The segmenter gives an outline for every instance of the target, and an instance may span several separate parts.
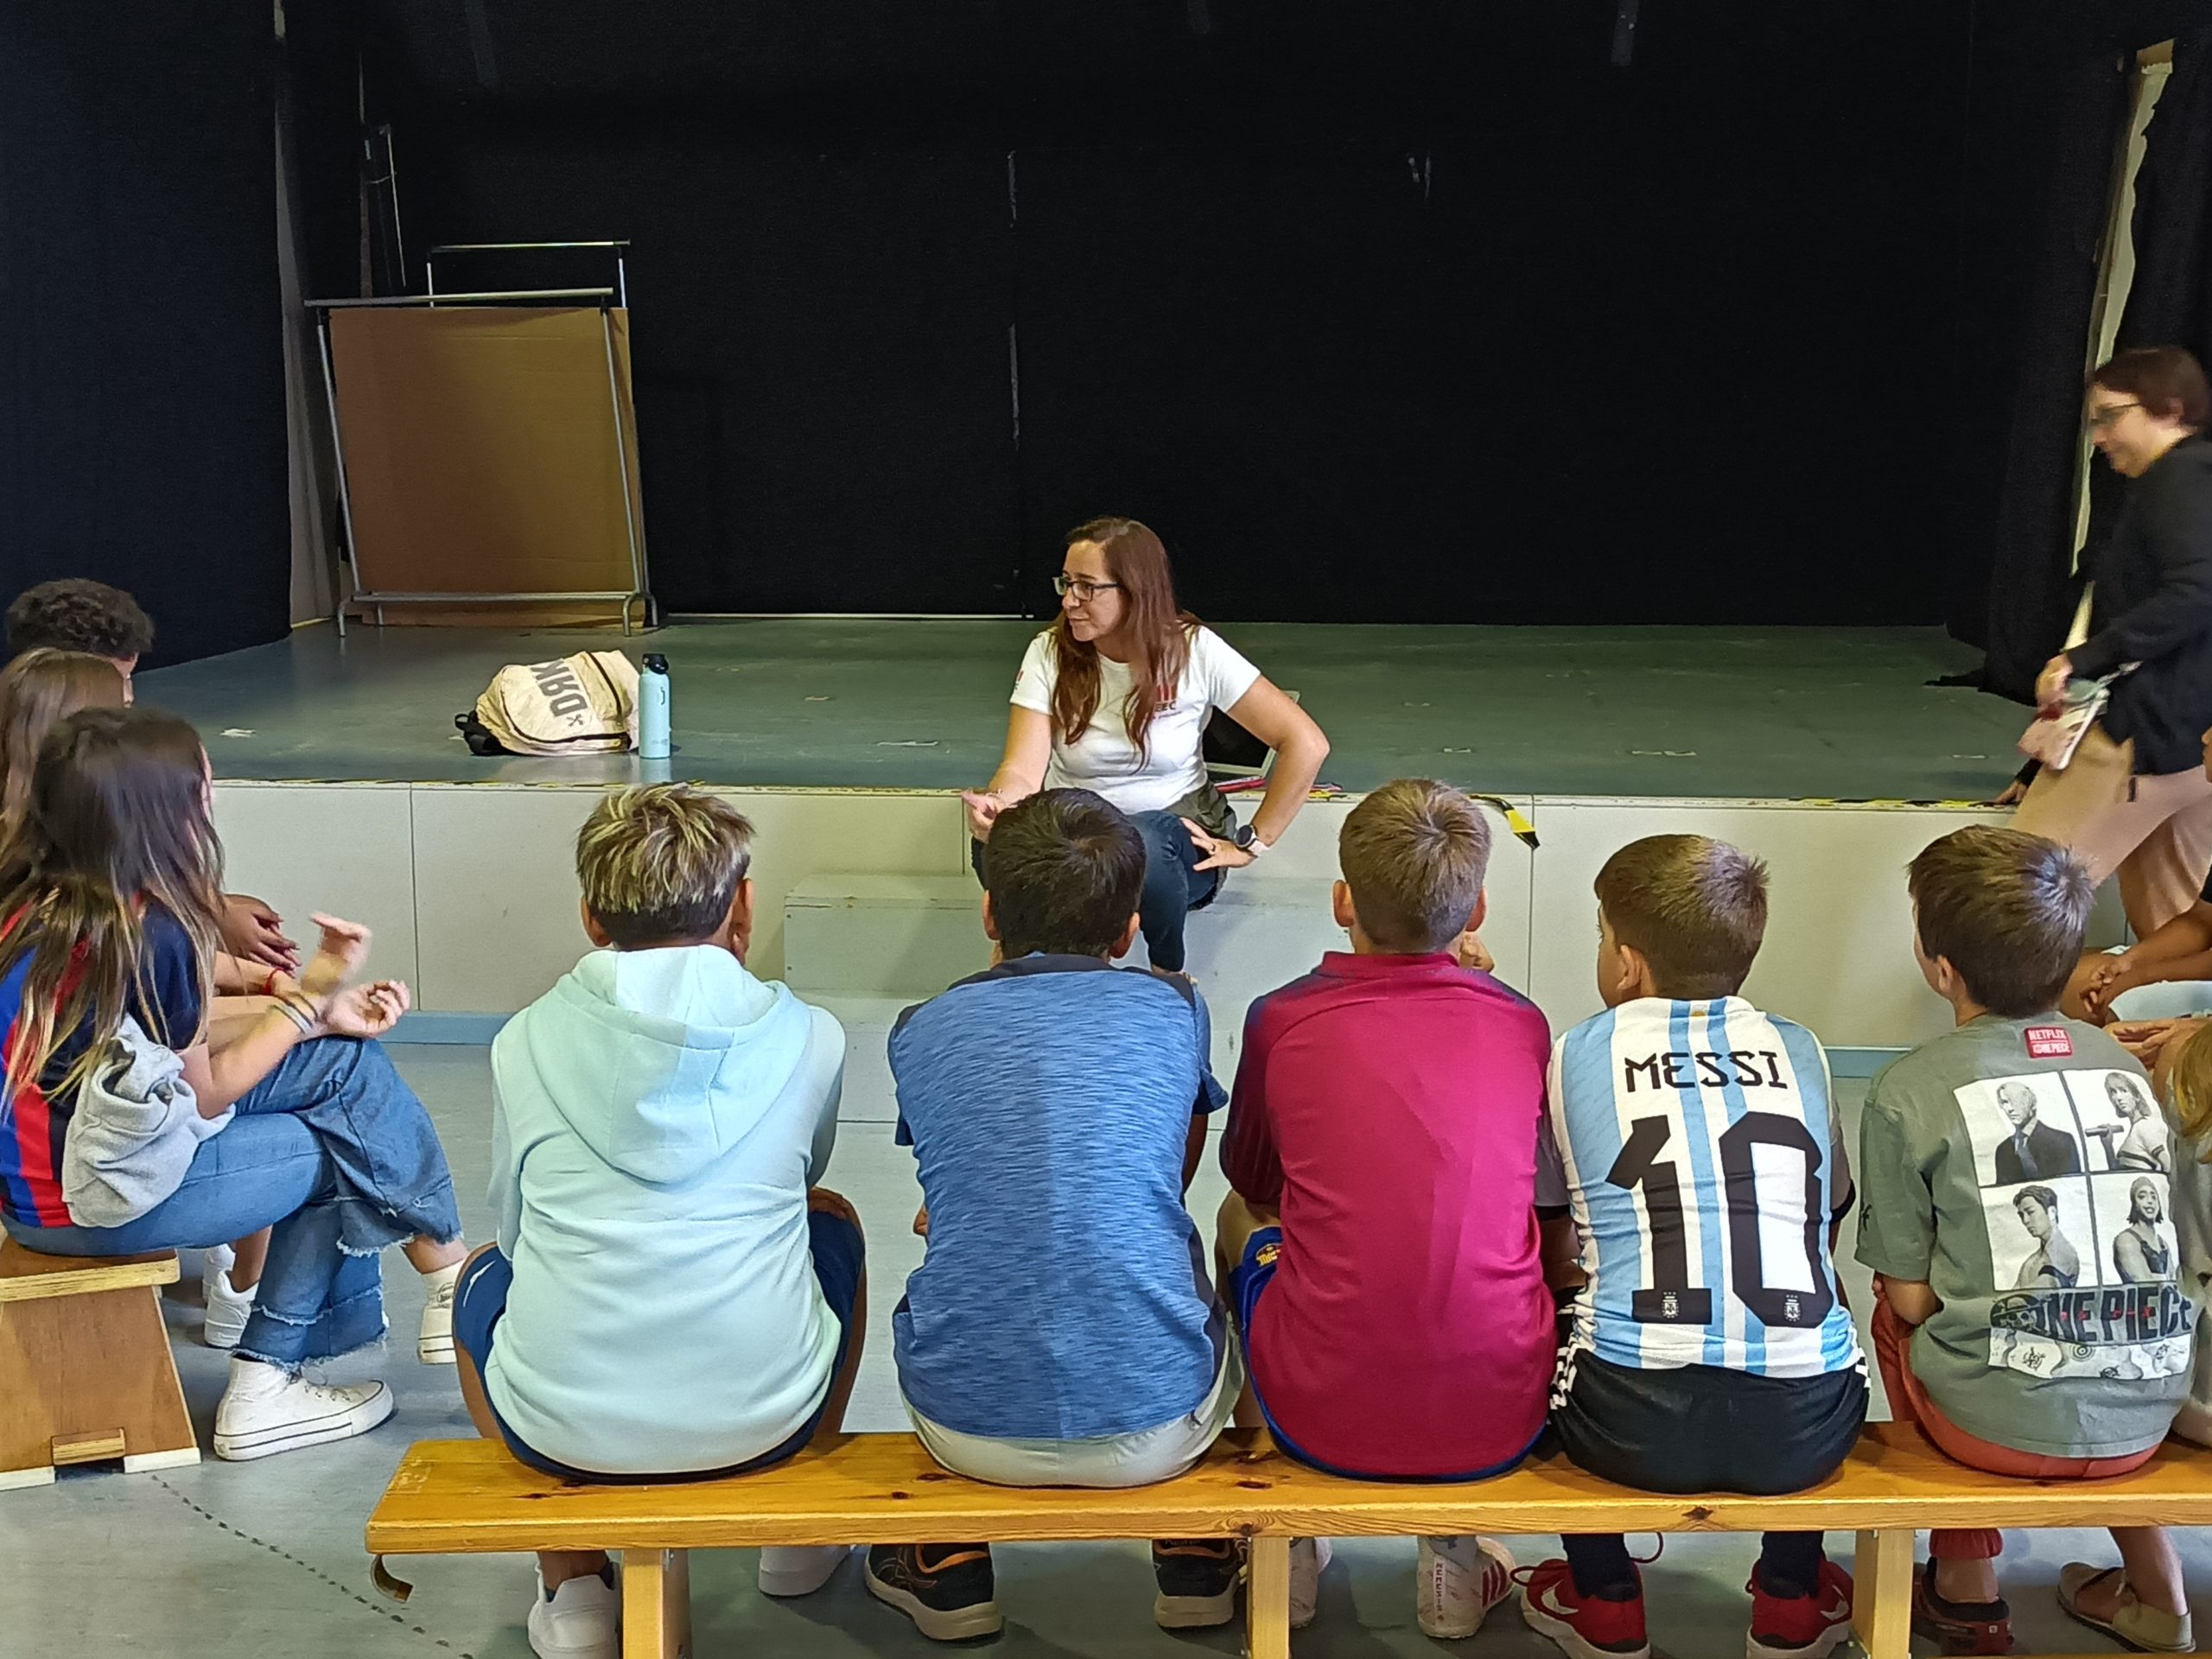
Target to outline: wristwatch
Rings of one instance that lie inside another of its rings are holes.
[[[1239,828],[1235,839],[1236,846],[1256,860],[1270,850],[1270,843],[1260,839],[1254,826],[1248,824]]]

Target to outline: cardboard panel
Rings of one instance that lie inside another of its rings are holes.
[[[346,308],[329,314],[337,399],[360,584],[369,593],[630,592],[635,586],[619,453],[628,469],[632,511],[639,502],[626,311],[573,307]],[[625,446],[617,451],[615,399],[619,392]],[[610,326],[615,356],[612,385],[607,355]]]

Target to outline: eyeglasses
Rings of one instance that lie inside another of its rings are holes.
[[[1101,592],[1121,589],[1122,584],[1112,582],[1096,582],[1059,575],[1052,579],[1056,595],[1065,598],[1072,594],[1079,603],[1088,603]]]
[[[2144,407],[2138,400],[2112,404],[2091,409],[2088,416],[2088,424],[2093,431],[2107,429],[2125,410]]]

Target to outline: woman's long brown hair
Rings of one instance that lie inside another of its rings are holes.
[[[195,730],[185,721],[154,709],[85,709],[60,721],[43,743],[34,769],[30,806],[22,830],[0,853],[0,980],[29,961],[16,1029],[5,1057],[9,1093],[43,1073],[65,1040],[87,1027],[91,1042],[58,1086],[64,1093],[81,1084],[117,1033],[134,991],[143,1006],[154,1007],[144,926],[147,910],[158,906],[184,928],[194,946],[204,1012],[217,940],[222,854],[209,817],[205,756]],[[200,1032],[148,1031],[153,1041],[180,1051],[198,1040]]]
[[[1148,754],[1148,730],[1161,705],[1171,699],[1188,659],[1191,638],[1199,621],[1177,607],[1167,555],[1158,536],[1142,523],[1128,518],[1105,517],[1087,521],[1066,533],[1067,545],[1089,541],[1101,546],[1109,577],[1119,584],[1126,612],[1122,632],[1130,646],[1129,666],[1133,683],[1123,709],[1128,734],[1141,754]],[[1074,639],[1063,608],[1052,630],[1057,667],[1052,715],[1063,742],[1074,743],[1084,734],[1097,713],[1101,693],[1101,671],[1096,644]]]
[[[83,708],[122,708],[126,701],[124,680],[111,660],[86,653],[41,648],[24,652],[0,671],[0,840],[12,837],[23,823],[31,799],[34,769],[44,739],[60,719]]]

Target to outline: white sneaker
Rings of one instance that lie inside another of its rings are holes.
[[[360,1435],[383,1422],[393,1410],[393,1395],[381,1381],[336,1387],[315,1384],[270,1365],[233,1356],[229,1383],[218,1406],[213,1440],[215,1456],[226,1460],[243,1461]]]
[[[227,1268],[211,1273],[204,1281],[205,1309],[202,1341],[209,1347],[224,1351],[236,1349],[256,1302],[258,1286],[241,1291],[232,1287]]]
[[[1429,1637],[1456,1640],[1471,1637],[1478,1632],[1488,1611],[1510,1597],[1513,1587],[1514,1558],[1503,1545],[1491,1538],[1471,1535],[1421,1538],[1418,1551],[1417,1614],[1420,1629]]]
[[[454,1313],[461,1266],[457,1264],[425,1276],[429,1288],[418,1332],[418,1358],[423,1364],[453,1364],[457,1363],[454,1335]]]
[[[1293,1540],[1290,1551],[1289,1611],[1291,1629],[1304,1629],[1313,1622],[1318,1611],[1319,1578],[1332,1559],[1329,1539],[1298,1538]]]
[[[204,1284],[213,1281],[218,1275],[227,1272],[236,1262],[235,1251],[231,1245],[224,1244],[208,1248],[202,1252],[202,1266],[201,1277]]]
[[[542,1659],[620,1659],[620,1601],[615,1591],[596,1573],[565,1581],[548,1597],[540,1576],[526,1624],[530,1647]]]
[[[758,1573],[759,1590],[765,1595],[778,1598],[804,1597],[822,1588],[842,1564],[852,1548],[848,1544],[815,1547],[763,1547],[760,1553]]]

